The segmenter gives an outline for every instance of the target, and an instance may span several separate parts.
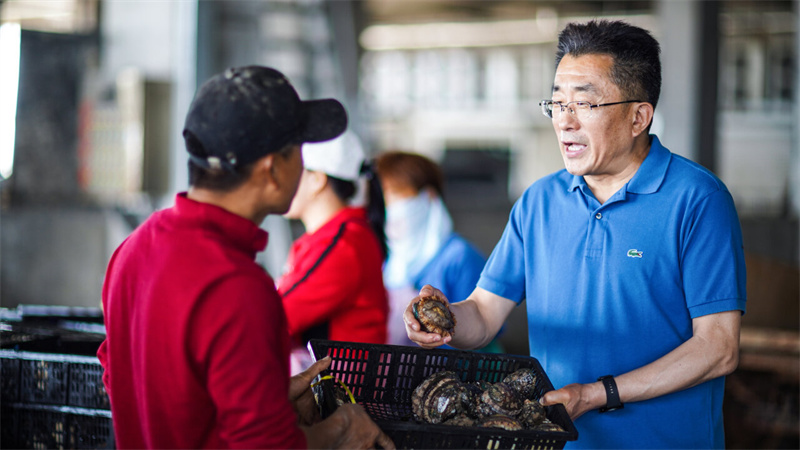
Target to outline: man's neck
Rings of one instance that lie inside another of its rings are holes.
[[[603,204],[612,196],[622,188],[626,183],[632,179],[647,156],[650,148],[649,138],[646,140],[637,141],[637,148],[633,150],[625,164],[618,172],[610,174],[592,175],[584,176],[584,179],[597,200]]]
[[[190,187],[187,194],[187,198],[198,202],[210,204],[221,208],[231,213],[249,220],[258,225],[260,225],[266,216],[263,212],[258,211],[253,201],[245,190],[241,189],[236,189],[232,191],[223,192],[194,187]]]

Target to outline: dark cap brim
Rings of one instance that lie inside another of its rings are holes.
[[[330,140],[335,138],[342,134],[346,129],[348,124],[348,119],[346,111],[343,105],[338,101],[334,99],[323,99],[319,100],[310,100],[302,102],[306,111],[307,117],[305,127],[299,138],[304,142],[321,142]]]

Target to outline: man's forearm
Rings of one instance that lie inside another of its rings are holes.
[[[621,402],[626,403],[646,400],[686,389],[732,372],[738,364],[738,350],[741,315],[740,311],[731,311],[702,317],[693,320],[694,336],[667,354],[653,362],[635,370],[615,376]],[[571,384],[545,394],[542,402],[547,405],[558,403],[564,404],[570,417],[574,419],[589,411],[606,405],[607,397],[604,386],[599,382],[584,384]]]
[[[491,342],[497,334],[510,313],[517,304],[513,301],[496,295],[477,287],[466,300],[450,305],[457,321],[454,337],[450,344],[455,347],[465,349],[471,349],[482,348]]]
[[[705,323],[700,324],[702,329],[696,330],[692,338],[661,358],[636,370],[615,377],[623,403],[645,400],[689,388],[732,372],[738,364],[738,349],[741,315],[740,311],[730,311],[701,318]]]
[[[463,301],[450,305],[451,310],[456,318],[457,323],[453,337],[449,344],[456,348],[469,350],[483,347],[491,341],[493,334],[487,338],[487,326],[480,313],[477,305],[473,300],[468,299]]]

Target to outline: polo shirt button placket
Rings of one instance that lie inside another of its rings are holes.
[[[599,220],[602,218],[602,215],[599,211],[597,214],[596,212],[595,218]]]

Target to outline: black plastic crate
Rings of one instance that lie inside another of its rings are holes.
[[[8,402],[17,402],[19,399],[19,360],[15,358],[0,358],[0,397],[3,403]]]
[[[309,345],[315,360],[330,356],[333,361],[328,371],[321,375],[333,375],[350,389],[356,401],[363,406],[370,416],[393,441],[398,448],[482,448],[559,449],[578,438],[578,432],[563,405],[545,406],[547,418],[566,430],[562,432],[532,430],[512,431],[490,428],[462,427],[419,423],[413,417],[411,398],[413,391],[424,379],[434,373],[447,370],[457,373],[463,381],[483,381],[491,383],[501,381],[507,375],[521,368],[532,368],[538,377],[534,395],[537,399],[554,387],[536,358],[513,355],[494,354],[444,349],[424,349],[416,347],[370,344],[320,340],[310,340]],[[327,404],[324,383],[314,388],[322,404]]]
[[[16,317],[24,321],[27,320],[48,321],[57,322],[63,320],[75,320],[83,322],[98,323],[103,324],[103,315],[102,310],[97,307],[51,305],[19,304],[16,309]]]
[[[2,409],[3,424],[2,447],[7,448],[46,449],[110,449],[115,447],[114,442],[113,424],[110,411],[61,406],[18,403],[8,405],[4,403]]]
[[[96,357],[85,356],[0,350],[0,362],[3,376],[2,389],[2,402],[20,402],[30,404],[43,404],[104,409],[110,409],[109,400],[102,381],[103,368]]]
[[[0,349],[24,350],[28,348],[35,348],[39,346],[52,346],[57,345],[58,340],[58,336],[47,334],[38,333],[36,330],[22,329],[19,325],[0,322]]]
[[[21,356],[19,364],[20,378],[19,384],[20,388],[19,400],[27,403],[39,403],[61,405],[66,405],[68,389],[68,374],[69,366],[56,355],[36,354],[32,357]]]
[[[94,324],[81,324],[74,322],[60,322],[58,326],[44,326],[40,324],[0,322],[0,349],[46,353],[91,356],[95,356],[100,345],[105,338],[104,333],[82,331],[86,326],[96,330],[103,326]]]
[[[0,405],[0,422],[3,424],[0,427],[0,448],[8,449],[13,448],[21,448],[17,443],[18,439],[18,425],[17,420],[18,416],[14,413],[13,409],[10,407],[11,403],[3,402]]]
[[[67,405],[110,410],[110,402],[102,380],[104,370],[98,360],[90,362],[79,362],[75,361],[69,364],[69,383]]]

